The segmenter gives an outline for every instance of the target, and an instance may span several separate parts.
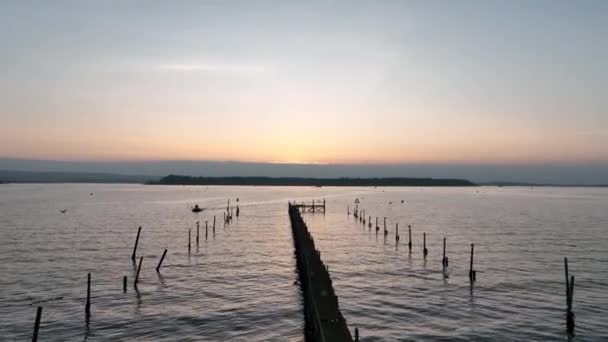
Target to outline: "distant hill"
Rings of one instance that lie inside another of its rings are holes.
[[[144,183],[152,181],[157,181],[159,177],[146,176],[140,175],[126,175],[106,173],[67,172],[34,172],[26,171],[4,170],[0,170],[0,183]]]
[[[467,180],[457,179],[410,178],[308,178],[286,177],[195,177],[175,175],[170,175],[160,179],[158,182],[151,182],[148,184],[175,185],[248,185],[271,186],[475,186],[475,184]]]

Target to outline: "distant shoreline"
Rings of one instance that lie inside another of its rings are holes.
[[[408,178],[397,177],[389,178],[314,178],[292,177],[197,177],[174,175],[170,175],[159,180],[146,183],[152,185],[213,185],[236,186],[245,186],[249,185],[256,186],[346,186],[478,186],[469,180],[461,179]]]

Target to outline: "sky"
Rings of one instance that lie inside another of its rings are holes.
[[[491,165],[513,166],[550,165],[579,166],[608,165],[608,1],[278,1],[9,1],[0,2],[0,157],[11,158],[77,161],[131,161],[196,160],[270,163],[339,164]]]

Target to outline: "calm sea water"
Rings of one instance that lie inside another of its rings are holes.
[[[23,185],[0,185],[0,341],[22,341],[30,339],[37,305],[44,307],[39,341],[224,341],[301,341],[303,325],[299,287],[293,284],[297,277],[286,201],[327,198],[328,214],[303,215],[329,268],[343,313],[351,329],[358,326],[364,341],[566,341],[563,257],[569,257],[571,274],[576,277],[574,304],[577,326],[574,341],[608,341],[608,189],[578,188],[320,188],[283,187],[173,187],[130,185]],[[380,235],[345,214],[357,197],[368,215],[381,217]],[[132,285],[135,268],[130,258],[138,226],[143,226],[138,252],[144,258],[137,292]],[[225,228],[221,217],[229,197],[233,204],[238,196],[242,215]],[[87,271],[92,273],[92,316],[88,326],[84,318]],[[475,267],[478,272],[476,285],[470,286],[468,278],[469,243],[476,244]],[[449,278],[443,279],[441,263],[441,246],[444,235],[448,240]],[[169,250],[160,276],[154,269],[164,248]],[[407,253],[407,224],[413,227],[414,250]],[[422,232],[426,232],[429,255],[425,262],[422,253]],[[196,216],[188,208],[196,203],[208,209]],[[201,222],[200,246],[196,247],[196,220]],[[384,240],[381,218],[386,217],[389,234]],[[122,276],[129,277],[128,293],[122,293]],[[401,242],[395,244],[395,223],[400,225]],[[192,229],[192,252],[188,254],[188,229]],[[215,236],[210,229],[214,214],[218,217]],[[205,220],[209,220],[209,237],[205,239]]]

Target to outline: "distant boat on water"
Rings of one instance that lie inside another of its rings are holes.
[[[191,209],[193,213],[197,213],[202,211],[204,210],[197,205],[196,205]]]

